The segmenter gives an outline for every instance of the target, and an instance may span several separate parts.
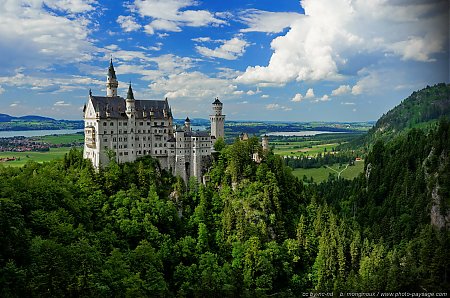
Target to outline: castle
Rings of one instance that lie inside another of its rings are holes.
[[[215,141],[220,137],[224,137],[224,125],[225,117],[222,113],[223,105],[217,97],[212,104],[213,112],[210,116],[211,132],[203,131],[192,131],[188,116],[185,121],[184,126],[174,128],[172,111],[167,98],[163,100],[136,100],[130,83],[126,99],[117,95],[118,82],[111,58],[108,71],[106,85],[106,96],[94,96],[90,90],[88,101],[83,110],[84,115],[85,133],[84,158],[91,160],[94,167],[98,169],[107,165],[112,157],[119,163],[131,162],[142,156],[149,155],[159,160],[161,167],[169,171],[173,174],[181,176],[185,181],[194,176],[200,180],[207,169]]]

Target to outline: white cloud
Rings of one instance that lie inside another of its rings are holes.
[[[61,1],[39,1],[15,0],[17,1],[1,1],[0,18],[0,57],[2,57],[2,70],[11,71],[15,68],[25,66],[29,68],[47,68],[51,65],[74,63],[90,60],[97,49],[89,37],[90,29],[90,20],[88,15],[93,8],[94,1],[69,0]],[[58,11],[50,12],[48,8]]]
[[[196,71],[194,72],[185,72],[178,74],[171,74],[164,78],[157,79],[151,84],[149,86],[153,91],[157,92],[164,93],[164,97],[173,98],[187,98],[196,100],[211,99],[218,95],[224,96],[233,94],[233,93],[237,88],[235,85],[231,84],[229,80],[211,77],[210,77],[200,72]]]
[[[196,27],[200,27],[209,25],[216,26],[226,24],[225,21],[216,17],[210,12],[206,10],[182,10],[188,7],[198,6],[198,2],[191,0],[167,0],[163,1],[157,0],[135,0],[133,5],[131,6],[133,11],[137,11],[143,18],[148,17],[153,18],[152,22],[144,27],[145,31],[149,34],[153,34],[158,30],[170,31],[174,32],[181,31],[181,27],[185,26]]]
[[[354,95],[359,95],[363,93],[373,93],[376,88],[380,85],[380,80],[378,72],[373,71],[369,71],[366,69],[364,69],[360,71],[359,70],[358,74],[363,77],[352,87],[351,92]]]
[[[315,97],[314,90],[311,88],[309,88],[306,93],[305,95],[305,99],[311,99]]]
[[[243,95],[245,92],[242,90],[237,90],[232,93],[235,95]]]
[[[329,96],[325,94],[326,95],[324,95],[318,100],[321,101],[330,101],[331,100]]]
[[[444,52],[448,42],[448,17],[448,4],[446,0],[437,0],[431,1],[420,0],[409,2],[388,1],[338,0],[304,0],[300,2],[306,14],[290,23],[290,29],[287,33],[272,40],[271,45],[273,53],[267,66],[256,65],[248,67],[243,75],[238,77],[237,82],[249,84],[265,82],[280,83],[286,83],[292,81],[308,81],[327,80],[331,81],[342,79],[340,70],[353,64],[360,66],[361,55],[370,55],[379,60],[385,54],[395,55],[404,60],[413,60],[430,62],[434,60],[433,55]],[[367,63],[372,63],[370,59],[366,59]]]
[[[267,104],[266,107],[267,110],[277,110],[281,108],[282,107],[278,104],[272,103],[271,104]]]
[[[296,102],[300,102],[304,99],[303,98],[302,94],[298,93],[291,99],[291,101]]]
[[[245,53],[245,49],[249,44],[245,40],[235,37],[226,41],[220,46],[214,49],[210,49],[206,47],[200,46],[196,46],[197,51],[202,55],[207,57],[220,58],[228,60],[234,60],[241,56]]]
[[[80,13],[93,10],[94,9],[93,4],[97,4],[97,0],[44,0],[42,1],[33,1],[37,4],[40,2],[44,3],[50,8],[62,11],[66,11],[72,13]]]
[[[156,19],[149,24],[145,26],[147,31],[145,32],[149,33],[153,31],[154,32],[158,30],[172,32],[180,32],[181,30],[182,29],[178,26],[176,22],[162,19]]]
[[[261,92],[257,86],[257,89],[255,91],[251,90],[248,90],[246,93],[246,94],[251,96],[256,94],[261,93]]]
[[[121,15],[117,18],[117,22],[125,32],[130,32],[139,30],[142,26],[136,22],[132,16],[125,16]]]
[[[253,9],[248,9],[241,12],[239,19],[249,27],[240,30],[243,32],[256,32],[277,33],[283,31],[285,28],[290,27],[293,22],[299,19],[304,16],[300,14],[292,12],[274,12],[264,11]]]
[[[350,93],[352,89],[351,88],[349,85],[342,85],[340,86],[334,90],[333,90],[331,95],[333,96],[337,96]]]
[[[265,94],[261,95],[262,96],[260,97],[265,99],[271,97],[269,95]]]
[[[342,105],[355,105],[355,103],[353,102],[341,102]]]
[[[278,110],[291,111],[292,109],[292,108],[280,105],[275,103],[270,103],[272,104],[268,104],[265,106],[266,110],[270,110],[273,111]]]
[[[1,87],[3,86],[0,85],[0,95],[4,93],[5,89]]]
[[[212,41],[210,37],[199,37],[197,38],[192,38],[191,40],[195,42],[208,42]]]
[[[71,106],[71,104],[69,103],[64,102],[66,101],[58,101],[54,103],[54,106]]]

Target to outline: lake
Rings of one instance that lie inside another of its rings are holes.
[[[332,133],[330,134],[343,133],[347,133],[349,132],[344,132],[324,131],[298,131],[296,132],[275,132],[267,133],[268,136],[287,136],[285,137],[292,136],[314,136],[320,134],[327,134]]]
[[[13,137],[19,136],[30,137],[40,136],[53,135],[72,134],[85,131],[82,129],[64,129],[62,130],[40,130],[18,131],[0,131],[0,138]]]

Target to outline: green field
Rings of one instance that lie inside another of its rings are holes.
[[[287,156],[311,156],[315,157],[319,153],[324,153],[325,148],[327,152],[331,152],[333,147],[334,148],[340,144],[336,143],[332,143],[320,144],[316,141],[309,141],[305,142],[293,142],[279,143],[269,144],[275,146],[274,153],[278,155]]]
[[[293,172],[294,176],[298,177],[299,179],[303,179],[304,174],[309,180],[312,176],[315,182],[320,182],[328,179],[329,175],[332,174],[338,175],[337,172],[341,172],[340,177],[347,179],[353,179],[361,173],[364,169],[364,161],[357,161],[354,166],[348,166],[346,169],[346,165],[339,167],[339,164],[336,164],[330,167],[326,167],[306,169],[302,168],[294,169]]]
[[[15,167],[22,166],[28,162],[28,161],[32,160],[36,162],[45,162],[60,158],[70,151],[71,147],[61,147],[59,148],[50,148],[50,151],[44,152],[36,152],[32,151],[24,152],[0,152],[0,158],[13,157],[20,158],[20,160],[11,161],[5,162],[0,162],[0,166],[13,166]]]
[[[37,141],[44,142],[50,144],[64,144],[79,143],[84,142],[84,135],[82,134],[66,134],[62,135],[50,135],[33,138]]]

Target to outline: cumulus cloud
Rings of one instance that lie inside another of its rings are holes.
[[[301,4],[305,12],[304,16],[292,19],[289,31],[284,35],[275,38],[271,43],[273,53],[267,66],[251,66],[247,68],[245,73],[238,77],[237,82],[250,84],[263,82],[280,83],[286,83],[292,81],[338,80],[343,78],[340,70],[356,61],[361,61],[361,55],[372,55],[376,57],[382,57],[386,54],[395,55],[404,60],[412,60],[430,62],[434,60],[433,55],[444,52],[448,44],[448,20],[445,16],[448,12],[448,5],[445,0],[437,0],[429,1],[421,0],[400,4],[394,1],[302,0]]]
[[[309,88],[306,93],[305,95],[305,99],[311,99],[315,97],[314,90],[311,88]]]
[[[184,8],[197,6],[199,2],[191,0],[167,0],[163,1],[157,0],[135,0],[132,9],[138,12],[140,16],[144,18],[149,17],[153,19],[153,21],[144,27],[146,32],[149,34],[153,34],[159,30],[175,32],[181,31],[181,27],[185,26],[196,27],[200,27],[208,25],[217,26],[227,23],[207,10],[198,10],[186,9]]]
[[[290,27],[293,22],[304,16],[298,13],[290,12],[273,12],[265,11],[254,9],[248,9],[240,12],[239,20],[248,26],[247,28],[241,29],[241,32],[256,32],[277,33],[283,31],[285,28]]]
[[[154,91],[160,93],[164,93],[164,96],[169,98],[186,98],[200,100],[213,98],[219,94],[222,96],[233,94],[237,87],[229,82],[229,80],[218,78],[210,77],[200,72],[196,71],[194,72],[185,72],[178,74],[172,74],[162,78],[157,79],[151,84],[148,86]]]
[[[2,1],[0,13],[0,53],[3,69],[13,69],[24,65],[25,60],[28,67],[47,67],[54,64],[72,62],[78,62],[90,60],[97,49],[89,38],[89,30],[90,21],[84,14],[94,9],[93,5],[95,1],[82,0],[46,1],[37,1],[19,0],[15,1]],[[58,11],[58,13],[50,12],[48,8]]]
[[[291,99],[291,101],[296,102],[300,102],[304,99],[303,98],[302,94],[298,93]]]
[[[261,98],[265,99],[270,97],[270,96],[266,94],[262,94],[264,95],[261,95]]]
[[[136,22],[132,16],[125,16],[121,15],[117,18],[117,22],[125,32],[128,32],[135,31],[139,30],[142,26]]]
[[[235,37],[229,40],[224,41],[222,45],[213,49],[208,48],[203,46],[196,46],[196,50],[202,55],[207,57],[218,58],[229,60],[234,60],[241,56],[245,53],[245,49],[249,44],[245,40],[238,37]]]
[[[333,90],[331,95],[333,96],[337,96],[346,94],[350,93],[352,89],[351,88],[349,85],[342,85],[340,86],[334,90]]]

